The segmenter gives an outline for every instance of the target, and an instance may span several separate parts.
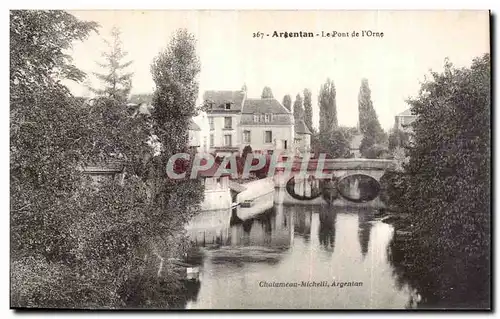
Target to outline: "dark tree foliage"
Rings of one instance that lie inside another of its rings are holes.
[[[328,132],[324,133],[319,132],[319,133],[314,132],[311,139],[311,145],[316,157],[322,153],[326,154],[327,158],[351,158],[350,147],[350,141],[352,137],[350,133],[347,129],[342,127],[338,127]]]
[[[487,53],[483,57],[474,59],[471,68],[455,68],[447,60],[443,73],[432,72],[432,79],[423,83],[419,96],[410,100],[411,110],[418,118],[413,124],[415,141],[408,151],[410,159],[396,185],[392,185],[391,201],[408,215],[411,235],[408,240],[393,243],[392,252],[401,282],[410,282],[423,297],[420,307],[490,307],[489,298],[491,294],[490,279],[490,244],[491,240],[490,223],[490,137],[490,86],[490,57]]]
[[[361,85],[358,97],[359,126],[359,129],[363,135],[363,139],[361,143],[360,150],[361,154],[366,158],[366,151],[375,144],[381,144],[386,142],[386,135],[380,124],[371,99],[371,91],[369,87],[367,79],[363,79]]]
[[[274,97],[272,91],[270,87],[266,86],[265,88],[264,86],[261,96],[261,98],[272,98]]]
[[[307,127],[310,131],[312,128],[312,118],[313,114],[312,105],[312,95],[310,90],[306,88],[303,93],[304,95],[304,120]]]
[[[62,51],[71,48],[72,41],[83,40],[97,27],[96,23],[80,21],[73,16],[61,11],[10,11],[10,142],[11,278],[11,306],[53,307],[64,306],[80,300],[84,302],[86,298],[74,294],[83,283],[73,271],[76,258],[73,250],[78,241],[72,228],[74,215],[73,200],[83,179],[82,174],[76,169],[85,163],[85,147],[89,132],[85,119],[85,111],[78,102],[60,82],[64,79],[82,81],[85,75],[72,64],[70,58]],[[110,296],[88,289],[86,295],[108,300]]]
[[[336,103],[336,92],[335,85],[333,81],[328,78],[325,83],[321,86],[318,99],[319,108],[320,112],[319,117],[319,131],[323,134],[329,131],[338,126],[337,114]]]
[[[177,180],[168,178],[166,174],[167,162],[172,155],[182,152],[188,153],[188,130],[190,119],[197,113],[196,102],[198,94],[198,86],[197,77],[200,70],[200,65],[196,52],[196,39],[184,29],[180,29],[175,33],[166,49],[157,55],[151,67],[153,78],[156,85],[153,98],[153,132],[157,136],[162,148],[160,156],[157,156],[151,177],[150,187],[155,210],[151,212],[157,223],[156,234],[172,234],[172,228],[180,230],[191,217],[199,211],[199,207],[203,198],[203,187],[198,179],[187,179]]]
[[[121,62],[129,54],[122,49],[122,43],[120,37],[121,32],[118,28],[113,27],[111,34],[112,41],[104,40],[110,50],[106,52],[102,52],[102,56],[106,62],[97,64],[106,71],[106,73],[93,73],[104,85],[104,88],[100,89],[92,89],[97,95],[107,97],[122,103],[126,101],[130,92],[132,85],[131,80],[133,73],[127,72],[124,70],[132,64],[132,61]]]
[[[289,94],[288,94],[283,97],[283,101],[282,103],[284,107],[290,111],[291,111],[292,103],[292,102],[291,98]]]
[[[300,94],[301,93],[297,94],[297,95],[293,105],[293,113],[295,121],[297,121],[304,118],[304,111],[303,104],[303,100]]]
[[[171,307],[175,301],[172,297],[181,289],[175,269],[167,262],[168,258],[181,256],[185,246],[181,230],[186,219],[196,211],[197,202],[186,202],[185,198],[199,199],[202,195],[196,187],[177,187],[167,182],[168,188],[154,187],[165,182],[165,155],[152,157],[153,150],[147,143],[155,126],[152,120],[141,116],[131,117],[119,101],[108,98],[98,98],[93,105],[88,105],[70,95],[67,89],[58,82],[65,77],[58,70],[73,70],[69,78],[76,79],[75,74],[83,76],[60,51],[70,47],[73,40],[83,40],[97,24],[79,21],[67,13],[56,11],[12,11],[11,16],[11,64],[17,67],[10,77],[11,105],[11,147],[10,152],[11,204],[11,305],[15,307],[113,308],[126,307]],[[105,164],[117,159],[125,166],[123,179],[102,181],[99,187],[82,174],[81,168],[89,164]],[[195,103],[182,100],[192,96],[176,88],[164,94],[182,93],[182,98],[174,98],[176,105],[188,106]],[[163,135],[162,144],[180,147],[174,139],[183,133],[170,135],[174,141]],[[190,73],[178,65],[175,78],[190,79]],[[188,88],[190,81],[175,81]],[[193,65],[183,60],[189,72]],[[28,60],[17,61],[16,55]],[[165,119],[162,127],[169,127]],[[187,131],[187,125],[179,130]]]
[[[364,151],[364,157],[370,159],[386,159],[390,157],[389,150],[383,145],[378,144],[374,144],[368,148]]]
[[[410,139],[410,133],[401,130],[396,128],[391,131],[388,137],[388,147],[390,151],[392,151],[398,147],[403,147],[407,146]]]

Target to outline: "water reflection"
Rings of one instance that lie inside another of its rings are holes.
[[[364,211],[358,215],[358,236],[362,255],[365,257],[368,252],[369,245],[370,241],[370,237],[372,226],[371,220],[375,217],[372,211]]]
[[[319,236],[319,241],[323,248],[329,251],[333,252],[335,247],[335,237],[336,229],[335,225],[337,216],[337,212],[335,211],[328,212],[326,209],[320,211],[319,216],[320,221]]]
[[[370,201],[376,198],[380,191],[380,185],[378,181],[371,177],[366,175],[358,174],[354,174],[341,179],[337,184],[338,190],[342,196],[351,201],[356,202],[365,202]]]
[[[374,219],[374,212],[322,206],[288,206],[278,205],[243,220],[238,215],[238,209],[227,214],[230,221],[225,230],[219,231],[220,237],[211,243],[197,241],[198,234],[187,231],[199,248],[201,259],[200,287],[196,297],[189,301],[186,307],[192,309],[251,308],[319,308],[334,309],[349,308],[353,309],[368,308],[403,308],[408,306],[413,292],[404,285],[399,286],[394,278],[394,268],[388,263],[387,248],[393,234],[392,227]],[[292,287],[270,288],[262,287],[262,283],[303,282],[362,282],[360,287]],[[200,225],[192,229],[202,229]],[[250,216],[247,211],[244,216]]]

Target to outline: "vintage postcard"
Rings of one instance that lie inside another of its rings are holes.
[[[14,10],[10,14],[10,307],[16,309],[244,309],[370,310],[375,309],[491,309],[491,92],[490,11],[224,11],[208,10],[158,11],[69,11]]]

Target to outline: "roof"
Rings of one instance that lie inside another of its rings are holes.
[[[201,129],[198,124],[197,125],[191,117],[189,124],[189,130],[196,131],[201,131]]]
[[[363,138],[363,135],[361,134],[357,134],[353,136],[350,142],[350,149],[355,150],[360,148],[360,145]]]
[[[311,135],[311,133],[304,121],[304,120],[301,119],[295,122],[295,132],[301,134],[307,134]]]
[[[232,111],[237,110],[241,110],[243,101],[245,97],[245,92],[239,90],[237,91],[205,91],[203,97],[203,101],[214,102],[216,107],[223,104],[230,102],[234,104],[230,107]],[[221,108],[221,112],[225,110]]]
[[[287,109],[277,100],[273,98],[269,98],[259,99],[251,98],[253,99],[247,99],[245,100],[242,112],[244,114],[266,113],[281,114],[290,114],[291,112]]]
[[[409,109],[406,110],[396,115],[397,116],[414,116],[411,112],[411,110]]]

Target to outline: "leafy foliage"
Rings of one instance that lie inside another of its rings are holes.
[[[104,89],[92,89],[97,95],[106,97],[124,103],[127,99],[132,86],[131,80],[133,73],[123,71],[132,64],[132,61],[121,62],[129,54],[123,50],[120,38],[121,31],[114,26],[111,33],[112,42],[105,40],[110,52],[103,52],[102,55],[106,62],[104,63],[98,63],[100,67],[106,69],[108,73],[93,73],[104,85]]]
[[[31,91],[42,90],[47,87],[62,79],[68,79],[81,82],[86,74],[72,64],[72,58],[64,51],[72,47],[72,41],[87,39],[90,31],[95,31],[98,25],[94,22],[80,21],[73,16],[65,12],[56,10],[45,11],[27,10],[12,10],[10,14],[10,84],[18,89],[10,94],[23,93],[18,91],[22,88]],[[19,98],[15,94],[12,98]]]
[[[311,143],[312,148],[317,156],[318,154],[322,153],[326,154],[327,158],[349,158],[353,156],[350,152],[350,141],[352,136],[347,128],[341,127],[337,127],[330,131],[325,133],[318,133],[314,132],[312,136]]]
[[[272,91],[270,87],[266,86],[263,89],[261,96],[261,98],[272,98],[274,97]]]
[[[366,157],[366,151],[375,144],[381,144],[386,143],[386,135],[380,124],[371,99],[371,91],[369,87],[367,79],[363,79],[361,85],[358,97],[359,125],[360,130],[363,135],[363,139],[360,146],[360,151],[363,156]]]
[[[312,123],[313,110],[312,109],[312,94],[310,90],[306,88],[303,92],[304,96],[304,120],[307,127],[310,131],[313,128]]]
[[[304,111],[303,104],[303,100],[300,94],[297,94],[296,98],[293,105],[293,113],[295,121],[297,121],[304,118]]]
[[[456,68],[446,60],[444,73],[432,72],[432,79],[423,83],[419,96],[409,101],[413,112],[418,117],[413,124],[415,142],[408,150],[409,162],[404,167],[404,172],[399,174],[398,183],[392,183],[391,201],[407,214],[412,236],[408,240],[395,242],[392,248],[395,264],[399,265],[397,269],[401,281],[411,283],[423,297],[421,307],[488,307],[490,294],[490,195],[490,55],[485,56],[474,59],[471,68]]]
[[[182,254],[185,247],[182,230],[185,221],[196,212],[198,202],[187,202],[186,198],[198,200],[203,196],[199,188],[165,183],[165,153],[153,158],[153,150],[147,143],[155,126],[153,118],[131,117],[118,99],[98,98],[92,106],[70,95],[67,89],[58,82],[64,78],[59,70],[73,68],[60,50],[71,47],[71,41],[84,39],[96,24],[79,21],[69,14],[57,11],[12,11],[11,16],[11,65],[18,67],[10,78],[11,102],[11,130],[10,167],[11,185],[11,305],[15,307],[115,308],[120,307],[172,306],[174,300],[170,294],[179,291],[178,273],[165,261]],[[194,97],[179,89],[197,86],[189,83],[191,66],[186,60],[180,60],[188,67],[162,70],[167,78],[185,79],[180,87],[167,87],[163,95],[181,94],[174,99],[176,105],[187,107],[194,105]],[[80,169],[89,164],[105,164],[117,159],[124,165],[123,179],[103,180],[98,188]],[[188,144],[186,139],[176,139],[187,131],[187,124],[179,129],[180,134],[162,135],[161,142],[171,148],[181,149],[181,143]],[[162,127],[168,127],[171,119],[158,117]],[[16,62],[16,54],[28,60]],[[166,104],[157,104],[160,111]],[[45,29],[58,32],[45,33]]]
[[[290,111],[291,111],[292,102],[291,98],[289,94],[288,94],[283,97],[283,101],[282,103],[284,107]]]
[[[376,144],[375,144],[370,147],[366,149],[364,153],[364,157],[370,159],[378,159],[389,158],[390,156],[389,151],[384,145]]]
[[[336,92],[335,85],[333,81],[328,78],[325,83],[321,86],[319,94],[318,101],[320,111],[319,118],[319,130],[322,135],[329,131],[338,126],[337,114],[336,103]]]
[[[410,140],[410,133],[403,131],[399,129],[395,128],[390,133],[388,139],[389,144],[388,146],[389,150],[393,151],[394,150],[398,147],[405,147],[408,143]]]

